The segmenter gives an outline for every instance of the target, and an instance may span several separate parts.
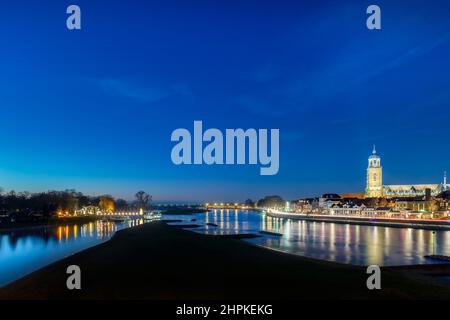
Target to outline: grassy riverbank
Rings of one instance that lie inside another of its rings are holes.
[[[402,298],[441,298],[450,299],[450,288],[404,277],[402,273],[394,270],[382,270],[382,290],[369,291],[366,287],[367,276],[364,268],[314,260],[285,254],[253,246],[238,240],[214,236],[203,235],[169,226],[162,222],[156,222],[120,231],[109,241],[58,262],[0,289],[0,299],[181,299],[185,300],[222,298],[229,299],[335,299]],[[66,289],[66,267],[73,264],[80,266],[82,273],[82,290],[70,291]]]

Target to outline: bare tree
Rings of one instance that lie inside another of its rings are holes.
[[[152,196],[143,191],[138,191],[135,196],[137,200],[139,207],[140,208],[144,209],[147,206],[148,202],[152,200]]]

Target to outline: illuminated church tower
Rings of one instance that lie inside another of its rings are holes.
[[[370,155],[368,159],[368,163],[366,183],[366,191],[365,196],[368,198],[383,197],[382,173],[381,161],[380,157],[376,153],[375,145],[373,149],[372,155]]]

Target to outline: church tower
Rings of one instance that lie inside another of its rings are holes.
[[[365,195],[367,199],[368,198],[383,197],[382,173],[381,161],[380,157],[376,154],[376,150],[374,145],[372,155],[369,156],[368,160],[368,164],[366,182],[366,191]]]
[[[447,191],[449,188],[447,182],[447,173],[448,172],[444,171],[443,187],[443,191]]]

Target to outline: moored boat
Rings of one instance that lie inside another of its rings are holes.
[[[162,215],[160,214],[162,213],[158,213],[156,212],[152,211],[150,212],[146,212],[143,217],[145,221],[146,220],[155,220],[160,219]]]

